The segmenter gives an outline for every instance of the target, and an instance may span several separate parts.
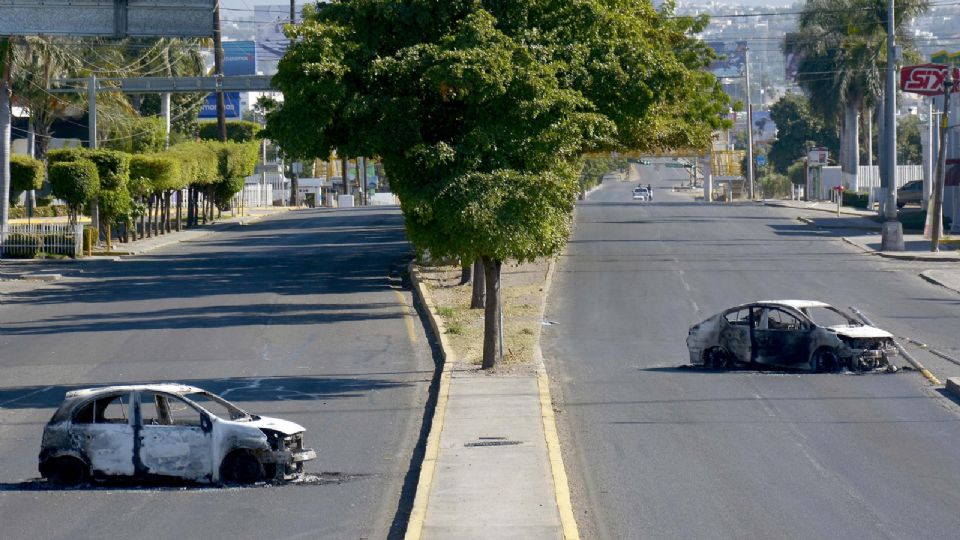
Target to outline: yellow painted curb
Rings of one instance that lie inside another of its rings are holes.
[[[925,368],[921,368],[920,373],[934,385],[940,385],[943,383],[939,379],[934,376],[930,371]]]
[[[544,369],[538,369],[537,373],[542,417],[548,454],[554,483],[555,495],[565,540],[579,540],[580,536],[574,514],[559,440],[549,387],[549,380]]]
[[[440,342],[443,362],[436,405],[427,441],[414,501],[404,538],[408,540],[421,540],[431,488],[439,451],[439,446],[449,394],[453,360],[452,349],[449,345],[445,333],[445,324],[435,315],[435,307],[429,292],[422,282],[414,263],[410,263],[409,270],[415,295],[427,309],[427,317],[431,327]]]

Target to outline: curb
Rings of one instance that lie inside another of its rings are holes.
[[[945,391],[951,395],[955,398],[960,399],[960,378],[956,377],[952,377],[946,379]]]
[[[422,463],[414,500],[404,537],[405,540],[419,540],[422,536],[431,487],[439,453],[439,446],[450,389],[453,358],[445,333],[445,324],[435,316],[433,302],[419,275],[415,262],[411,262],[408,267],[415,299],[424,306],[430,326],[440,343],[441,354],[443,363],[435,408]]]
[[[947,289],[960,294],[960,290],[953,287],[947,285],[933,277],[928,274],[929,270],[928,271],[924,271],[919,274],[921,278],[930,283]]]
[[[541,332],[537,337],[537,341],[534,350],[534,361],[537,367],[537,374],[540,397],[541,415],[544,428],[544,433],[553,480],[555,497],[558,507],[563,535],[565,540],[579,540],[580,536],[573,509],[568,480],[562,456],[562,452],[550,388],[550,383],[543,360],[541,345],[542,325]],[[556,266],[555,259],[551,259],[544,282],[540,315],[541,322],[545,315],[547,297],[551,288]]]

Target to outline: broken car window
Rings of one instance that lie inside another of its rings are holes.
[[[767,320],[768,328],[775,330],[801,330],[803,326],[801,320],[794,316],[784,311],[777,309],[769,309],[768,311]]]
[[[238,421],[247,420],[251,419],[250,415],[222,398],[213,394],[206,392],[199,392],[186,395],[186,397],[212,414],[220,418]]]
[[[127,412],[128,398],[126,394],[108,396],[96,400],[92,400],[80,407],[74,415],[73,422],[78,424],[101,423],[117,423],[122,424],[127,423],[128,419]]]
[[[170,396],[164,396],[166,400],[169,409],[170,421],[172,425],[179,426],[192,426],[201,427],[201,413],[181,399]]]
[[[151,392],[142,392],[140,400],[140,410],[142,425],[170,425],[170,419],[166,407],[166,401],[162,395]]]
[[[860,322],[853,319],[841,311],[831,306],[829,307],[815,307],[804,309],[805,314],[818,325],[826,327],[841,326],[863,326]]]
[[[726,320],[732,325],[749,326],[750,322],[750,314],[749,309],[742,309],[737,311],[731,311],[725,315]]]

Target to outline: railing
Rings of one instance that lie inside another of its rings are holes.
[[[43,224],[24,224],[8,225],[0,230],[0,258],[36,258],[42,254],[51,255],[62,255],[76,258],[82,256],[83,224],[53,224],[45,223]]]

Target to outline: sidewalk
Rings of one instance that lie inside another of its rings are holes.
[[[445,317],[441,317],[432,291],[443,292],[425,284],[419,268],[411,267],[414,291],[427,308],[429,324],[440,342],[444,364],[437,401],[406,536],[406,540],[513,538],[537,540],[579,538],[572,510],[549,391],[549,384],[539,351],[539,329],[543,314],[543,302],[549,288],[552,266],[534,263],[511,271],[504,267],[503,290],[507,289],[509,278],[526,286],[530,280],[538,281],[539,306],[532,306],[536,322],[532,360],[525,358],[514,363],[506,362],[491,372],[479,370],[472,358],[461,358],[457,355],[474,355],[473,351],[462,346],[452,347]]]

